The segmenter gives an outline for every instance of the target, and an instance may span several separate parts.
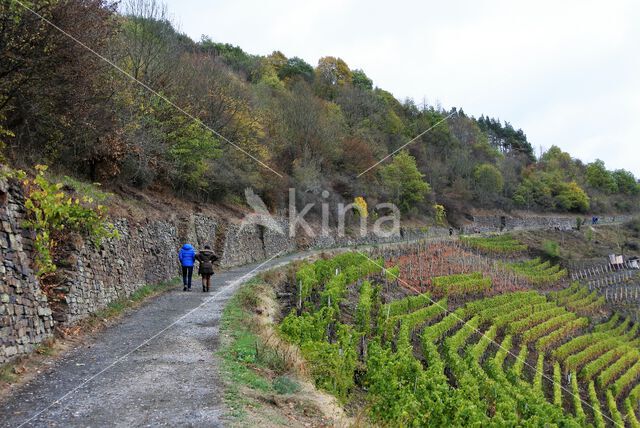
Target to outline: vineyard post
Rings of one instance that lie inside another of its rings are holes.
[[[419,280],[419,287],[422,288],[423,284],[423,264],[421,246],[422,245],[418,245],[417,254],[418,252],[418,260]]]
[[[386,269],[383,268],[382,273],[383,274],[385,290],[388,292],[388,280],[387,276]]]

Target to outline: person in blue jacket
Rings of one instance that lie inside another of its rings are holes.
[[[183,291],[191,291],[192,278],[193,274],[194,263],[196,258],[196,253],[193,246],[189,244],[184,244],[179,253],[179,258],[181,265],[182,269],[183,285]]]

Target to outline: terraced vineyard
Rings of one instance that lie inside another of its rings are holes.
[[[432,280],[432,287],[438,292],[444,295],[478,293],[489,290],[493,284],[491,278],[484,276],[480,271],[468,274],[462,274],[434,277]]]
[[[317,385],[346,402],[356,392],[366,400],[369,416],[374,423],[393,425],[445,426],[474,425],[513,426],[517,425],[600,426],[625,425],[639,427],[636,414],[640,400],[640,343],[639,326],[615,314],[605,322],[597,322],[607,318],[603,298],[576,284],[563,290],[544,295],[535,290],[507,292],[490,297],[477,298],[476,289],[462,291],[473,297],[457,305],[445,295],[436,296],[425,293],[385,302],[384,288],[389,286],[377,262],[366,261],[363,269],[349,264],[363,262],[362,255],[344,255],[336,260],[324,260],[300,267],[309,286],[298,286],[307,294],[278,327],[282,335],[300,347]],[[434,278],[433,283],[448,288],[458,284],[474,284],[483,279],[483,273],[472,273],[446,280]],[[336,277],[341,277],[339,293],[328,293]],[[529,265],[543,271],[552,268],[537,260]],[[335,297],[330,303],[327,293]]]
[[[511,270],[521,276],[527,279],[531,284],[538,285],[547,285],[555,283],[563,278],[567,277],[567,270],[562,268],[558,265],[554,265],[547,261],[542,261],[539,257],[537,259],[505,264],[506,268]]]
[[[549,297],[570,310],[580,314],[581,315],[596,315],[602,312],[605,306],[606,301],[604,296],[599,296],[596,291],[589,292],[587,288],[578,284],[580,283],[574,282],[571,286],[561,291],[549,293]]]
[[[408,246],[401,251],[388,254],[376,254],[386,260],[386,268],[394,268],[398,270],[398,285],[407,287],[412,290],[427,291],[438,297],[445,295],[458,295],[472,293],[478,297],[510,291],[525,290],[528,285],[527,279],[506,268],[502,263],[472,252],[457,242],[440,242],[424,246],[419,244]]]
[[[485,237],[487,236],[463,236],[459,239],[468,247],[481,251],[489,253],[511,254],[523,252],[527,250],[526,245],[522,244],[518,240],[507,234],[499,235]]]

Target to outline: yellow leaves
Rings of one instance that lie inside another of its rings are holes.
[[[271,64],[267,62],[263,62],[260,68],[260,82],[274,89],[281,90],[285,89],[284,83],[278,78],[277,69]]]
[[[337,58],[330,56],[320,58],[316,71],[328,84],[333,84],[342,85],[351,83],[352,79],[352,73],[345,61],[340,58]]]
[[[354,204],[357,208],[359,212],[361,217],[366,218],[368,217],[368,208],[366,200],[363,197],[359,196],[354,198]]]
[[[33,180],[24,180],[26,191],[25,207],[28,213],[28,218],[25,223],[27,227],[31,228],[36,234],[35,246],[36,250],[36,262],[39,276],[54,272],[56,267],[53,261],[55,249],[62,238],[61,233],[69,230],[84,234],[98,244],[103,238],[117,236],[114,226],[106,221],[105,212],[100,205],[98,210],[93,210],[90,205],[94,202],[93,198],[85,196],[81,199],[68,196],[62,191],[63,185],[59,183],[50,183],[45,176],[46,166],[40,165],[36,168],[38,173]]]

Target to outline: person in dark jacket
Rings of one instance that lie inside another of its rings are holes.
[[[210,287],[211,277],[214,273],[213,268],[213,264],[218,258],[208,245],[205,245],[204,250],[200,251],[196,256],[196,258],[199,262],[199,269],[198,273],[202,276],[202,282],[203,292],[209,292]]]
[[[179,253],[179,258],[181,265],[182,269],[183,285],[183,291],[191,291],[192,277],[193,273],[193,269],[195,261],[196,253],[192,245],[188,244],[184,244]]]

